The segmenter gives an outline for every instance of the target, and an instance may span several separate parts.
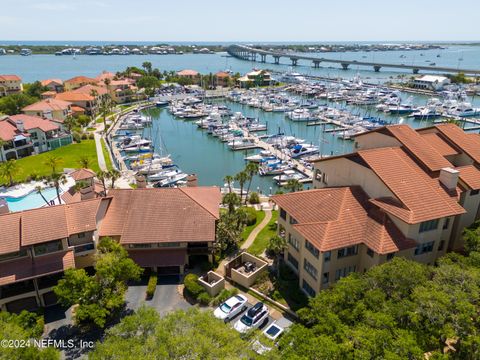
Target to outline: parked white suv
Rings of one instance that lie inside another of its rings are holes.
[[[239,294],[231,297],[217,307],[214,311],[214,315],[216,318],[224,320],[225,322],[229,321],[237,315],[244,311],[247,307],[247,298],[243,295]]]
[[[241,333],[244,333],[252,329],[260,327],[265,321],[268,321],[268,313],[269,315],[268,308],[261,302],[259,302],[252,307],[235,323],[234,328]]]

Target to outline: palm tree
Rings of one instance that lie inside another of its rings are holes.
[[[55,187],[56,192],[58,201],[58,204],[61,204],[60,191],[60,186],[65,184],[67,183],[67,179],[65,175],[57,173],[53,173],[50,177],[45,178],[45,183],[50,186]]]
[[[52,169],[52,174],[54,174],[56,173],[56,169],[62,162],[62,158],[57,156],[53,154],[49,154],[44,162],[44,164]]]
[[[111,112],[113,105],[112,99],[110,95],[106,93],[100,100],[99,107],[99,111],[103,119],[104,126],[104,130],[106,133],[107,128],[106,119],[109,113]]]
[[[237,194],[233,192],[228,192],[230,193],[225,194],[222,200],[222,204],[228,206],[228,213],[232,215],[235,211],[235,207],[241,205],[241,201],[238,195]]]
[[[78,162],[79,162],[79,164],[82,168],[87,169],[89,168],[91,163],[91,159],[89,157],[85,156],[81,156]]]
[[[73,127],[77,124],[77,120],[72,116],[70,116],[70,115],[66,117],[64,121],[64,124],[69,132],[71,131]]]
[[[267,250],[273,254],[275,256],[274,261],[274,266],[276,269],[277,273],[277,277],[278,279],[279,275],[281,255],[283,252],[287,247],[287,243],[286,238],[280,237],[282,236],[275,235],[270,238],[267,246]]]
[[[152,63],[147,61],[142,63],[142,68],[146,71],[148,75],[150,75],[152,71]]]
[[[301,191],[303,189],[303,185],[296,179],[290,179],[284,187],[285,189],[290,191],[291,192]]]
[[[235,180],[239,182],[240,188],[240,197],[242,200],[243,196],[243,190],[245,183],[249,180],[249,176],[247,172],[243,171],[242,171],[235,175]]]
[[[36,186],[35,189],[36,193],[40,195],[47,205],[50,206],[50,204],[44,196],[42,192],[42,187],[40,186]]]
[[[234,177],[230,175],[226,175],[224,178],[224,182],[228,184],[229,192],[230,194],[232,191],[232,185],[234,181]]]
[[[113,169],[108,172],[108,177],[110,178],[111,182],[111,187],[113,190],[115,183],[115,181],[121,177],[121,173],[117,170],[115,169]]]
[[[19,165],[18,164],[15,159],[11,159],[9,160],[4,162],[0,164],[0,177],[1,177],[8,180],[9,182],[9,186],[13,186],[13,178],[19,173],[20,169]]]
[[[249,179],[248,178],[248,183],[245,200],[245,205],[246,205],[252,181],[254,175],[258,173],[259,168],[259,164],[254,162],[249,162],[246,167],[245,170],[245,171],[248,175]]]
[[[106,181],[108,178],[108,173],[100,170],[96,174],[97,179],[101,181],[104,190],[103,193],[105,197],[106,195],[106,189],[107,189],[106,185]]]

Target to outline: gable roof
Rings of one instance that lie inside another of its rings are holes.
[[[60,127],[51,121],[36,116],[32,116],[23,114],[17,114],[19,115],[14,115],[7,117],[15,122],[18,120],[23,122],[24,130],[39,129],[44,132],[58,130]]]
[[[471,136],[474,134],[468,134],[460,128],[454,124],[450,124],[441,124],[433,126],[441,133],[441,135],[456,146],[464,152],[470,157],[477,163],[480,163],[480,136]]]
[[[39,101],[23,108],[22,111],[26,112],[27,111],[56,111],[60,110],[61,111],[66,110],[70,107],[71,103],[62,100],[57,93],[56,98],[51,98]]]
[[[150,243],[191,241],[215,241],[215,222],[218,218],[218,208],[221,201],[221,197],[218,188],[212,187],[198,187],[195,191],[178,188],[166,189],[114,189],[109,191],[109,196],[113,197],[100,229],[100,236],[121,236],[120,243],[124,244],[139,243]]]
[[[460,171],[460,175],[459,176],[461,181],[467,185],[471,190],[479,190],[480,188],[480,170],[473,165],[467,165],[465,166],[457,167],[454,169]]]
[[[53,83],[60,85],[63,85],[63,81],[60,79],[46,79],[41,81],[42,86],[47,86]]]
[[[75,181],[79,181],[83,180],[90,179],[96,176],[95,172],[92,170],[83,168],[74,171],[69,174],[69,176],[73,178]]]
[[[0,80],[7,81],[21,81],[21,78],[19,76],[15,75],[0,75]]]
[[[81,87],[72,91],[73,93],[77,93],[82,94],[92,95],[92,92],[96,91],[98,95],[102,95],[107,94],[108,90],[104,87],[96,86],[88,84]]]
[[[415,241],[406,238],[386,215],[379,212],[368,200],[367,194],[359,186],[328,188],[304,191],[281,195],[275,195],[271,198],[291,216],[298,222],[292,226],[320,251],[329,251],[363,243],[376,252],[382,254],[394,252],[416,246]]]
[[[423,138],[434,148],[443,156],[450,156],[459,154],[459,151],[442,139],[438,134],[434,133],[420,133]]]
[[[95,83],[99,80],[92,78],[91,78],[84,76],[77,76],[70,79],[64,81],[64,83],[80,84],[83,83]]]
[[[410,224],[465,213],[464,209],[459,205],[456,198],[447,193],[441,185],[438,179],[429,177],[401,148],[376,148],[378,149],[362,150],[357,152],[358,155],[388,188],[395,195],[396,199],[376,199],[371,201],[391,214]]]

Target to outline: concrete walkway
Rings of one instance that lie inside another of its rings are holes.
[[[108,171],[106,164],[103,152],[101,140],[101,135],[97,132],[95,132],[94,135],[95,140],[98,163],[100,170],[104,171]]]

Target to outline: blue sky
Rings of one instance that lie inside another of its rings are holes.
[[[478,17],[480,13],[480,0],[402,0],[398,1],[378,0],[255,0],[178,0],[174,1],[150,0],[0,0],[0,40],[41,40],[184,41],[358,41],[381,40],[391,41],[414,40],[480,40],[480,27]]]

